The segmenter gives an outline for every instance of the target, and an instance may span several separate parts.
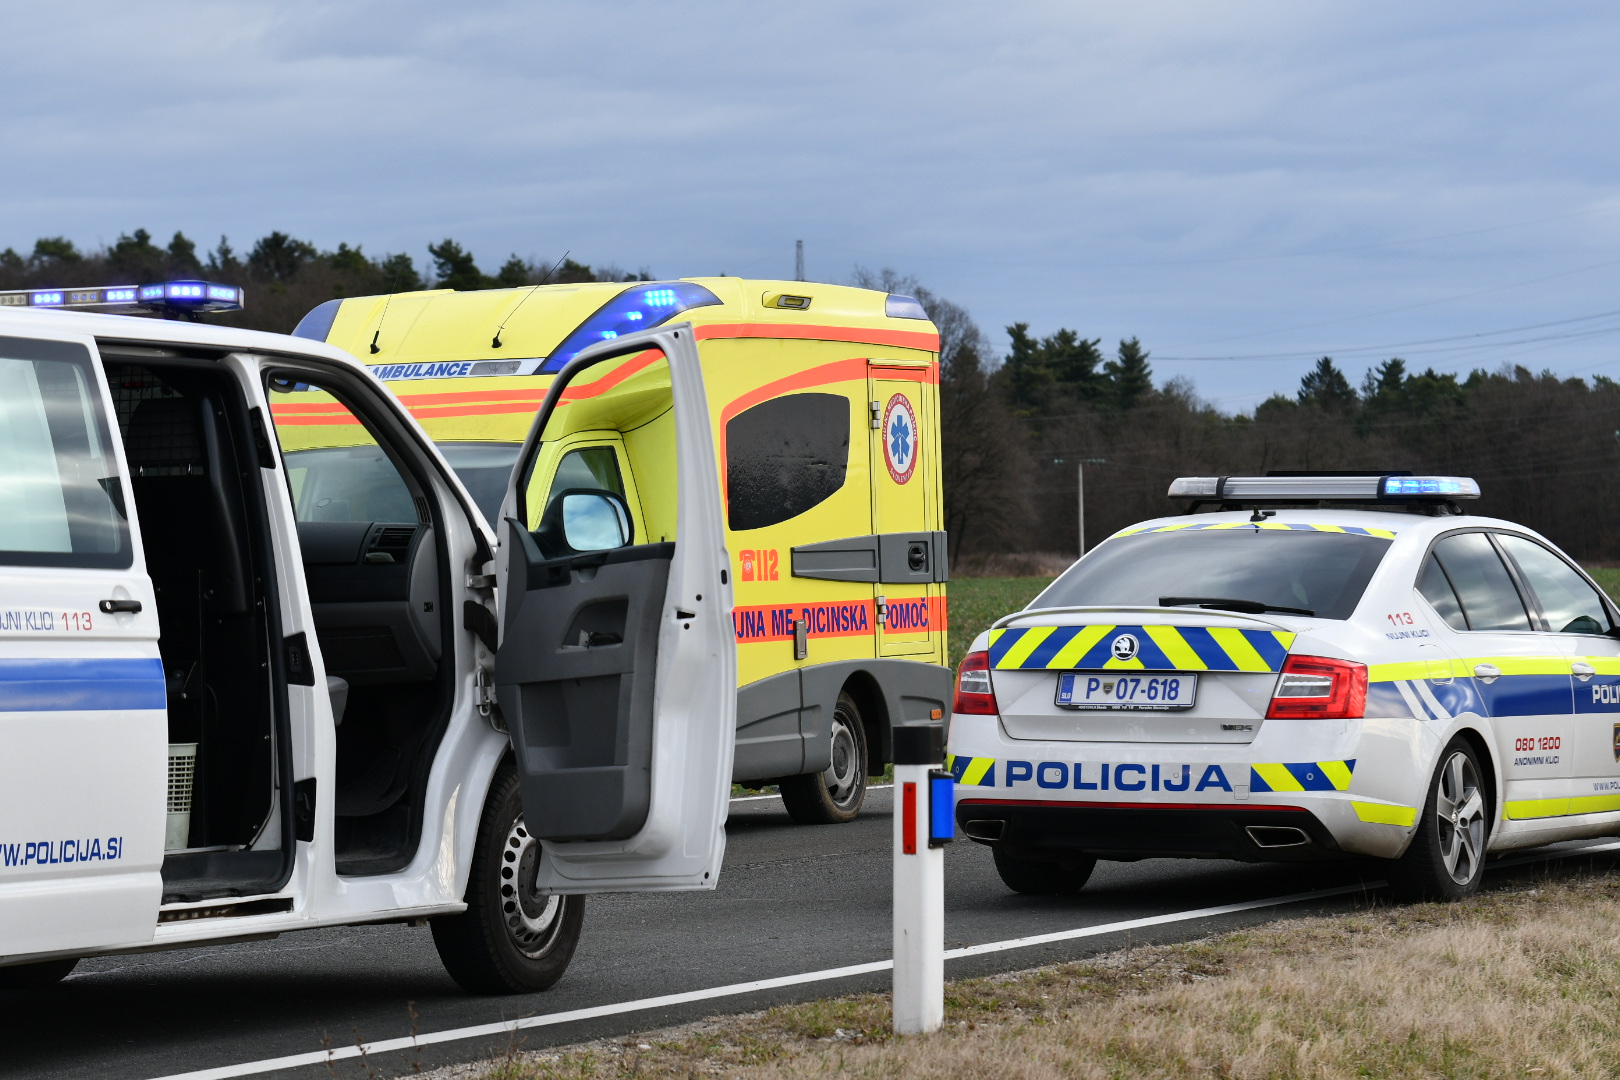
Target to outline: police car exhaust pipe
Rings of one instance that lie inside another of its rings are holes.
[[[962,829],[963,833],[972,839],[993,842],[1001,840],[1005,832],[1007,822],[997,819],[981,819],[963,822]]]
[[[1258,847],[1268,849],[1284,848],[1308,845],[1312,842],[1310,836],[1300,828],[1285,826],[1247,826],[1246,831],[1251,840]]]
[[[943,847],[954,835],[954,782],[950,773],[942,771],[944,753],[942,728],[933,724],[893,727],[894,792],[897,803],[894,819],[893,886],[893,1028],[899,1035],[937,1031],[943,1023],[944,924],[944,882]]]

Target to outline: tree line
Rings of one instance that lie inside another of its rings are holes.
[[[1087,545],[1137,521],[1179,511],[1164,493],[1177,475],[1259,474],[1271,470],[1399,470],[1475,477],[1484,491],[1473,510],[1528,524],[1585,561],[1620,561],[1620,501],[1608,498],[1607,482],[1620,470],[1620,384],[1600,374],[1589,382],[1519,366],[1457,374],[1411,370],[1401,357],[1384,360],[1356,387],[1330,356],[1314,361],[1293,395],[1275,394],[1248,413],[1219,411],[1184,378],[1155,382],[1148,350],[1134,337],[1110,346],[1065,327],[1042,337],[1023,322],[1005,327],[1006,344],[998,349],[962,306],[895,272],[856,269],[851,284],[917,296],[940,330],[942,443],[946,525],[957,557],[1013,552],[1075,553],[1078,549],[1077,470],[1084,468]],[[40,238],[29,254],[0,250],[0,288],[146,283],[195,276],[248,288],[247,308],[217,318],[247,328],[284,332],[325,299],[434,287],[470,289],[562,282],[652,280],[651,272],[510,257],[492,274],[481,271],[472,253],[450,238],[429,246],[426,266],[399,252],[373,256],[344,243],[329,251],[275,231],[239,255],[224,237],[207,253],[179,231],[163,246],[143,229],[99,250],[81,251],[65,237]]]

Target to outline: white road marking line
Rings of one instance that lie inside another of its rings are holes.
[[[886,960],[528,1017],[515,1020],[464,1027],[406,1037],[212,1068],[161,1077],[154,1080],[223,1080],[413,1048],[482,1037],[513,1034],[520,1031],[673,1006],[886,971],[892,969],[892,960]],[[949,960],[1212,917],[1365,891],[1385,884],[1379,881],[1103,924],[1076,929],[947,950],[944,955]]]

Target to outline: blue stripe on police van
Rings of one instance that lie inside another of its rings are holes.
[[[0,712],[142,710],[167,708],[163,665],[160,659],[91,658],[83,659],[45,658],[7,659],[0,659]]]
[[[1528,674],[1524,675],[1505,675],[1498,678],[1492,684],[1480,686],[1480,692],[1492,716],[1568,715],[1574,711],[1570,676],[1562,674],[1554,675]]]

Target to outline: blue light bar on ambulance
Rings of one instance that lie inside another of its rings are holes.
[[[616,295],[582,323],[553,350],[537,373],[544,374],[557,372],[586,347],[624,334],[655,327],[690,309],[721,304],[720,299],[708,289],[693,283],[676,281],[635,285]]]
[[[1471,478],[1440,476],[1416,476],[1401,474],[1363,474],[1359,475],[1323,475],[1184,477],[1172,481],[1167,495],[1174,499],[1251,503],[1317,501],[1373,502],[1475,499],[1480,497],[1479,484]]]
[[[168,313],[237,310],[244,306],[245,296],[242,288],[199,281],[177,281],[140,286],[126,285],[99,287],[12,290],[0,292],[0,307],[94,311],[104,313],[152,311]]]

